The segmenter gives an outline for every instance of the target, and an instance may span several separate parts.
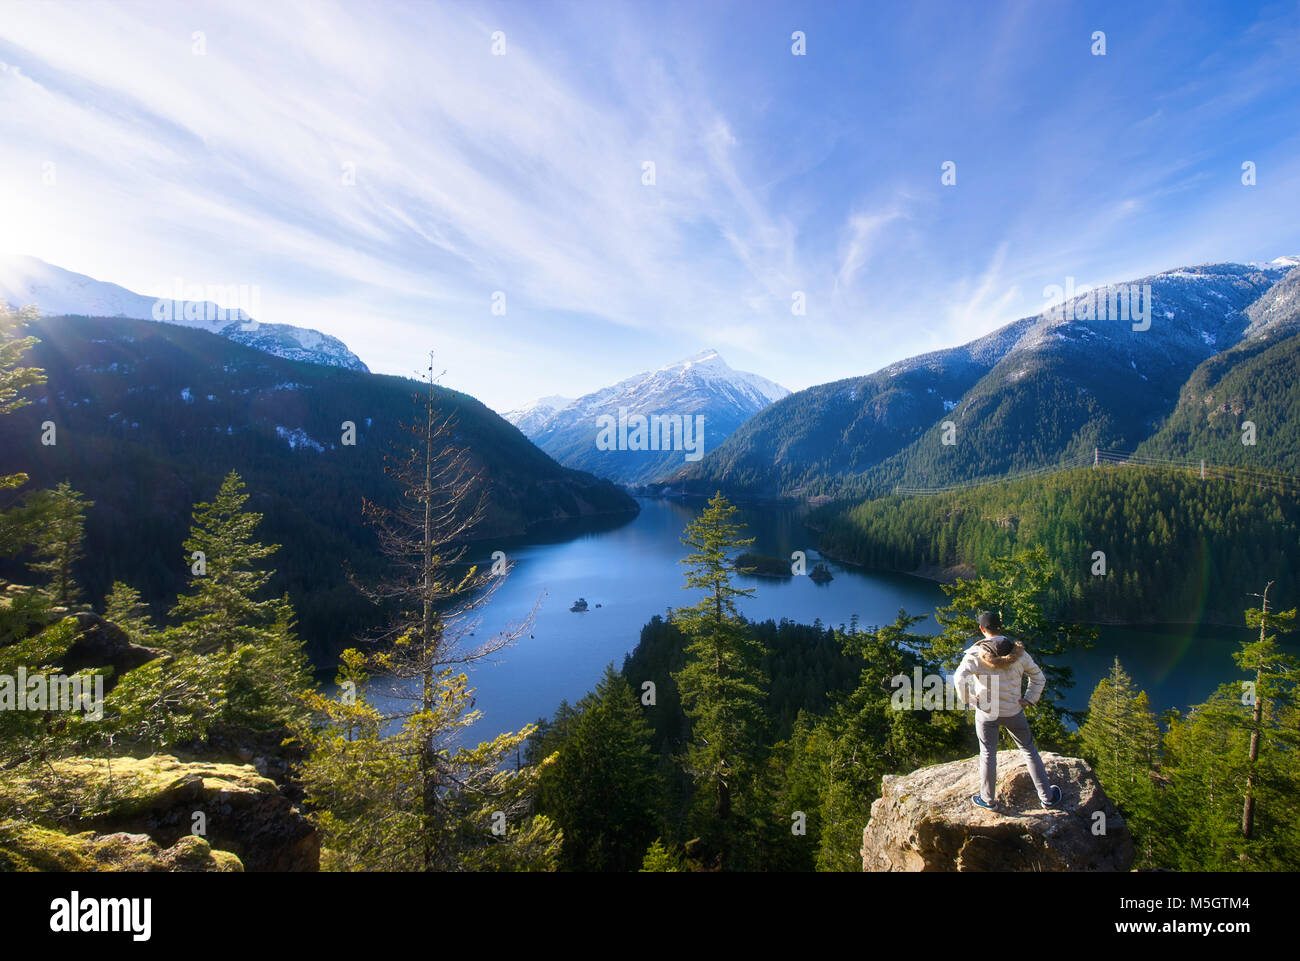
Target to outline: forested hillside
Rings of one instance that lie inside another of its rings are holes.
[[[1300,340],[1293,336],[1279,341],[1254,341],[1207,361],[1196,370],[1183,389],[1177,408],[1158,432],[1138,447],[1137,453],[1155,457],[1193,459],[1204,458],[1210,463],[1259,470],[1300,474]],[[1254,425],[1252,436],[1246,422]]]
[[[206,332],[147,321],[66,317],[41,319],[29,328],[40,341],[29,353],[29,362],[46,370],[48,382],[28,391],[33,403],[0,422],[0,472],[25,471],[39,488],[67,481],[95,504],[86,517],[86,538],[94,546],[77,568],[91,602],[99,604],[114,580],[129,580],[158,612],[184,585],[190,565],[180,546],[190,522],[191,504],[214,495],[224,475],[236,468],[248,484],[253,506],[264,515],[265,538],[282,545],[272,589],[293,595],[313,658],[324,662],[374,617],[374,611],[345,580],[345,563],[367,576],[377,569],[374,534],[361,522],[362,497],[391,503],[398,488],[383,474],[384,458],[418,416],[414,381],[282,359]],[[635,502],[612,484],[560,466],[479,401],[457,391],[437,389],[438,413],[456,416],[456,442],[468,448],[472,464],[487,478],[488,510],[477,537],[513,536],[543,523],[597,514],[636,511]],[[343,443],[350,424],[355,444]]]
[[[1175,408],[1180,391],[1197,366],[1261,332],[1265,315],[1257,309],[1294,269],[1289,261],[1265,265],[1217,264],[1178,269],[1077,296],[1065,304],[1016,321],[966,345],[899,361],[870,375],[807,388],[758,413],[700,463],[681,470],[676,478],[701,495],[718,489],[749,497],[806,496],[825,493],[886,494],[897,485],[933,487],[1058,464],[1099,447],[1130,450],[1154,433]],[[1144,302],[1145,322],[1134,321],[1127,305]],[[1293,328],[1273,323],[1279,337],[1294,334]]]
[[[903,369],[892,368],[866,376],[820,385],[792,394],[747,420],[722,446],[707,454],[703,462],[678,472],[688,487],[702,493],[719,486],[753,496],[776,497],[791,493],[812,494],[840,487],[850,478],[862,474],[915,440],[926,427],[941,420],[949,406],[975,384],[988,367],[957,349],[914,359]]]
[[[1268,580],[1277,580],[1274,597],[1281,606],[1293,606],[1300,597],[1300,510],[1294,486],[1263,485],[1221,478],[1199,479],[1196,472],[1159,468],[1101,466],[926,496],[898,496],[825,506],[812,514],[809,523],[820,531],[819,548],[838,558],[872,567],[912,572],[965,566],[986,574],[993,560],[1023,547],[1045,547],[1060,576],[1048,599],[1062,616],[1091,620],[1236,623],[1248,595]],[[1105,552],[1105,573],[1094,573],[1096,551]]]
[[[1159,431],[1138,448],[1140,454],[1173,458],[1204,458],[1213,463],[1260,470],[1300,474],[1300,338],[1300,271],[1293,271],[1248,310],[1251,322],[1247,340],[1199,365],[1182,389],[1177,407]],[[1246,422],[1254,425],[1252,436]]]

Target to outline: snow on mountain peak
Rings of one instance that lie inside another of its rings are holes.
[[[545,407],[551,409],[558,409],[568,405],[573,399],[558,394],[544,397],[534,402],[533,407]]]
[[[280,357],[357,370],[369,370],[340,340],[315,330],[288,325],[259,323],[240,307],[223,307],[210,300],[158,298],[141,295],[120,286],[65,269],[30,256],[0,255],[0,300],[16,308],[35,304],[45,316],[74,315],[96,317],[117,317],[167,323],[201,329]],[[241,296],[246,288],[236,287]]]
[[[522,408],[502,415],[542,448],[566,465],[598,473],[621,482],[650,481],[671,466],[668,462],[681,456],[670,452],[647,455],[649,460],[610,455],[594,446],[598,416],[623,414],[701,416],[708,446],[719,443],[749,417],[790,393],[787,389],[758,375],[730,368],[715,349],[708,349],[655,370],[644,371],[572,401],[562,398],[544,398]],[[564,401],[550,408],[549,401]]]
[[[697,379],[715,385],[730,385],[736,390],[755,393],[769,404],[788,395],[790,391],[778,384],[758,375],[731,368],[716,349],[708,348],[692,356],[660,368],[652,374],[641,374],[622,383],[629,384],[639,381],[647,384],[668,377],[687,379]]]
[[[688,369],[697,365],[719,367],[727,370],[731,370],[717,350],[709,348],[690,357],[661,367],[661,371],[677,369]]]

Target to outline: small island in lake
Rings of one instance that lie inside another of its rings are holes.
[[[833,576],[823,563],[818,562],[808,576],[816,583],[821,584],[828,583],[834,579]]]
[[[586,612],[588,609],[588,604],[584,598],[578,598],[570,608],[570,612]]]
[[[788,578],[793,576],[790,563],[781,557],[762,555],[750,552],[746,552],[738,555],[735,562],[736,568],[741,570],[750,569],[749,573],[759,576],[778,577]]]

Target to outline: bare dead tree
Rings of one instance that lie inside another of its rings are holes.
[[[493,599],[511,565],[496,572],[465,563],[470,540],[487,513],[489,486],[474,466],[471,451],[455,442],[455,415],[438,412],[432,361],[420,424],[402,427],[412,434],[409,448],[386,457],[385,472],[399,483],[401,499],[394,508],[365,499],[362,514],[377,534],[380,550],[391,562],[392,574],[374,585],[352,581],[367,598],[391,611],[388,624],[368,639],[375,649],[369,660],[372,677],[386,686],[388,720],[404,722],[415,737],[423,812],[427,824],[436,824],[448,814],[441,809],[448,794],[490,779],[490,771],[453,763],[457,735],[468,723],[447,686],[448,677],[503,650],[529,630],[538,605],[525,618],[482,640],[476,638],[481,611]],[[433,830],[427,830],[422,843],[426,869],[440,861]]]

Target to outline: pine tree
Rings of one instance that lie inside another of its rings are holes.
[[[205,740],[216,726],[230,716],[227,694],[228,677],[210,657],[183,652],[153,659],[123,674],[106,698],[102,742],[116,747],[146,753],[169,750]]]
[[[93,725],[81,723],[76,712],[52,710],[16,710],[13,701],[13,679],[24,669],[28,675],[57,673],[64,654],[74,639],[76,623],[70,618],[61,618],[40,630],[13,643],[0,645],[0,676],[9,682],[8,698],[0,696],[0,776],[16,764],[40,762],[68,751],[78,729]],[[5,810],[14,802],[0,789],[0,820],[7,816],[24,816],[22,811]]]
[[[765,791],[770,800],[769,833],[764,869],[776,871],[814,871],[823,835],[822,798],[825,788],[827,761],[830,753],[829,728],[824,719],[801,709],[796,716],[789,737],[773,746],[767,762]],[[793,819],[801,814],[803,833],[795,834]]]
[[[0,417],[9,414],[32,402],[21,394],[26,388],[44,383],[46,374],[39,368],[19,366],[22,356],[39,341],[34,337],[21,335],[22,328],[38,319],[39,314],[35,307],[13,310],[0,302]],[[0,647],[13,643],[27,636],[31,627],[46,620],[49,598],[45,591],[24,585],[12,585],[0,577],[0,588],[5,591],[6,603],[0,606]],[[0,510],[0,556],[14,560],[34,542],[30,510],[24,506]],[[6,475],[0,474],[0,494],[20,488],[30,480],[25,472]]]
[[[53,603],[59,607],[70,608],[80,599],[81,591],[74,574],[74,567],[83,558],[85,511],[94,504],[86,500],[65,481],[52,490],[38,491],[27,497],[22,513],[35,559],[31,565],[32,569],[48,576],[49,582],[46,589]]]
[[[938,666],[915,653],[926,649],[929,637],[911,632],[911,627],[925,618],[900,611],[893,624],[844,636],[845,650],[862,658],[863,666],[858,687],[826,719],[813,739],[822,753],[823,772],[819,815],[821,827],[817,858],[817,869],[835,871],[860,870],[861,832],[869,817],[871,804],[878,796],[882,774],[907,772],[952,754],[969,728],[963,712],[946,710],[943,698],[927,707],[922,690],[920,710],[915,695],[906,697],[918,666],[924,675],[939,676]],[[896,678],[908,681],[909,687],[901,687]]]
[[[249,498],[239,474],[232,470],[225,478],[214,501],[195,504],[190,534],[183,544],[186,554],[184,561],[193,574],[189,592],[179,597],[169,616],[182,622],[181,628],[169,632],[168,640],[198,654],[211,654],[220,650],[232,657],[237,646],[258,641],[262,630],[280,618],[280,598],[258,600],[256,596],[265,588],[275,571],[260,568],[259,563],[279,550],[279,545],[264,545],[253,539],[263,515],[243,510]]]
[[[249,496],[237,472],[229,472],[214,501],[195,504],[190,535],[183,544],[194,576],[189,592],[179,597],[170,614],[181,623],[162,632],[158,641],[172,651],[197,658],[225,694],[221,720],[230,726],[263,729],[299,726],[305,718],[303,699],[311,679],[302,643],[296,636],[293,610],[288,596],[257,599],[275,572],[258,564],[279,549],[277,545],[263,545],[253,538],[263,515],[243,510]]]
[[[558,750],[570,735],[580,716],[578,709],[569,703],[567,699],[562,699],[553,716],[549,718],[541,717],[534,725],[534,730],[528,739],[524,754],[524,763],[533,766],[539,765]]]
[[[731,579],[737,572],[731,554],[753,544],[753,538],[740,538],[741,529],[731,520],[738,510],[717,492],[681,540],[693,550],[682,563],[688,566],[685,588],[705,591],[702,601],[673,613],[673,621],[688,639],[686,666],[673,676],[680,691],[684,711],[692,722],[691,739],[686,751],[686,765],[701,793],[709,799],[710,812],[704,820],[705,836],[724,864],[745,834],[733,818],[733,804],[738,798],[748,811],[757,799],[747,795],[756,777],[765,726],[764,702],[768,680],[762,667],[764,652],[736,607],[737,598],[751,596],[754,590],[735,588]]]
[[[372,639],[377,648],[371,656],[351,655],[348,702],[319,696],[312,701],[321,723],[308,737],[313,751],[304,777],[329,843],[345,853],[350,866],[432,871],[479,869],[553,869],[562,837],[550,819],[531,810],[539,768],[502,769],[535,730],[532,725],[470,748],[459,744],[464,732],[480,719],[464,668],[499,651],[526,632],[531,618],[483,641],[470,642],[473,615],[489,601],[504,578],[465,563],[465,545],[483,515],[486,492],[466,450],[454,444],[455,422],[438,412],[432,366],[420,424],[411,427],[412,445],[389,460],[388,473],[402,485],[402,503],[392,508],[367,500],[362,509],[394,571],[378,584],[353,583],[393,615],[385,628]],[[360,689],[363,683],[386,700],[382,711]],[[348,732],[356,726],[365,734],[358,739]]]
[[[132,640],[138,643],[150,637],[155,631],[149,611],[149,606],[143,602],[138,591],[121,581],[113,582],[110,592],[105,598],[104,613],[105,618],[124,630]]]
[[[639,872],[646,873],[675,872],[684,872],[688,870],[685,860],[681,854],[675,849],[665,846],[661,839],[657,839],[646,849]]]
[[[28,387],[45,383],[45,373],[39,368],[18,366],[23,354],[39,342],[34,336],[21,336],[22,328],[39,319],[39,311],[34,307],[28,307],[17,310],[12,309],[6,304],[0,301],[0,416],[8,414],[31,403],[29,399],[22,397],[21,392]],[[2,478],[0,482],[0,487],[19,486],[10,482],[10,478]]]
[[[1170,812],[1163,841],[1169,850],[1170,863],[1161,866],[1186,871],[1212,871],[1239,870],[1250,861],[1252,845],[1241,836],[1240,823],[1249,741],[1247,726],[1250,712],[1242,703],[1240,685],[1224,684],[1184,718],[1171,718],[1165,738],[1162,771],[1170,781],[1166,792]]]
[[[612,665],[608,666],[594,692],[579,704],[577,718],[541,773],[538,792],[539,808],[553,819],[563,832],[562,867],[578,871],[636,871],[648,844],[662,828],[664,793],[651,743],[652,733],[641,706],[627,683]]]
[[[1287,629],[1295,623],[1296,611],[1272,611],[1270,604],[1270,584],[1261,595],[1261,607],[1246,611],[1247,624],[1260,630],[1259,640],[1245,643],[1234,658],[1251,679],[1221,685],[1205,703],[1195,706],[1186,718],[1172,718],[1165,739],[1162,772],[1169,781],[1170,826],[1165,839],[1172,853],[1172,867],[1185,870],[1295,870],[1300,863],[1300,834],[1295,825],[1300,812],[1300,766],[1294,761],[1300,749],[1300,710],[1295,687],[1300,671],[1296,659],[1278,650],[1274,631]]]
[[[1260,597],[1262,607],[1249,609],[1245,613],[1248,626],[1259,628],[1259,639],[1235,654],[1234,659],[1243,670],[1253,671],[1255,676],[1245,702],[1251,707],[1249,752],[1241,827],[1243,838],[1252,839],[1254,829],[1259,759],[1262,743],[1270,734],[1264,723],[1265,707],[1270,703],[1282,710],[1297,707],[1297,684],[1300,680],[1300,661],[1277,648],[1277,636],[1268,631],[1289,631],[1295,627],[1297,610],[1273,611],[1269,610],[1269,592],[1274,583],[1269,581]],[[1281,739],[1281,744],[1294,750],[1297,740],[1291,731]]]
[[[6,415],[30,404],[30,400],[22,396],[23,389],[46,382],[44,372],[38,368],[18,366],[22,356],[39,341],[33,336],[21,336],[22,328],[38,319],[40,313],[33,307],[15,310],[0,301],[0,416]],[[13,528],[15,519],[13,511],[2,511],[0,515],[0,551],[6,556],[16,554],[26,546]],[[0,492],[16,489],[28,483],[28,476],[23,473],[0,475]]]
[[[1079,732],[1084,755],[1092,764],[1107,793],[1125,815],[1141,849],[1140,855],[1147,864],[1155,866],[1158,837],[1162,830],[1162,813],[1159,809],[1159,796],[1153,780],[1159,757],[1160,734],[1145,691],[1139,691],[1116,657],[1109,676],[1099,682],[1090,699],[1087,717]]]
[[[39,628],[46,620],[50,601],[47,591],[9,583],[0,577],[0,587],[4,594],[0,607],[0,675],[13,678],[21,668],[34,675],[57,667],[74,634],[73,623],[66,618]],[[40,762],[61,750],[66,741],[68,724],[44,711],[0,709],[0,771],[24,762]],[[45,382],[44,372],[37,368],[18,366],[23,354],[38,342],[34,337],[20,335],[21,329],[39,317],[35,307],[14,311],[0,301],[0,417],[9,414],[32,402],[21,395],[25,388]],[[13,562],[19,554],[41,540],[41,532],[32,525],[33,512],[29,504],[0,511],[0,555]],[[0,819],[25,816],[27,812],[0,790]],[[26,473],[0,475],[0,493],[15,490],[29,482]]]
[[[314,692],[307,698],[318,720],[304,736],[310,755],[301,775],[303,785],[330,859],[322,864],[326,870],[439,871],[490,870],[555,870],[563,836],[551,819],[534,811],[534,794],[547,763],[510,770],[506,766],[530,731],[502,735],[471,748],[456,744],[457,736],[480,719],[466,675],[444,667],[436,676],[434,705],[429,713],[409,716],[396,734],[389,731],[394,716],[367,696],[371,679],[365,668],[370,658],[354,648],[342,654],[336,696]],[[435,816],[425,814],[424,737],[434,737],[434,752],[445,781],[439,786]]]

